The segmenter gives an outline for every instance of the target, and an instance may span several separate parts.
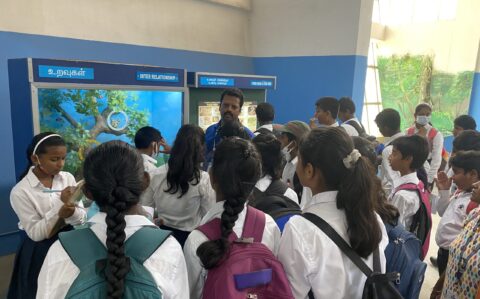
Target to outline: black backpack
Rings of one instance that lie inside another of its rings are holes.
[[[401,295],[392,282],[399,278],[399,274],[394,272],[385,274],[381,273],[380,257],[378,247],[373,253],[373,271],[365,263],[362,259],[348,244],[326,221],[314,214],[310,213],[306,213],[302,215],[322,230],[340,249],[344,253],[367,277],[362,295],[362,299],[403,299],[402,295]],[[309,292],[309,299],[314,299],[313,293]]]
[[[276,137],[274,133],[274,132],[271,131],[266,128],[260,128],[258,129],[253,133],[257,133],[267,135],[271,135],[275,137]]]
[[[301,214],[301,208],[293,201],[284,195],[284,194],[288,188],[288,186],[280,180],[273,180],[269,187],[263,192],[255,187],[249,200],[249,205],[270,215],[276,222],[281,231],[283,231],[284,226],[290,217]]]
[[[351,119],[346,121],[343,123],[351,126],[358,132],[359,136],[366,139],[370,141],[375,141],[376,139],[376,137],[374,136],[368,135],[362,124],[360,124],[356,121],[353,119]]]

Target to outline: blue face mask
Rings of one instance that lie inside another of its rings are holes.
[[[420,115],[416,117],[416,123],[422,126],[425,126],[430,122],[431,118],[430,116]]]

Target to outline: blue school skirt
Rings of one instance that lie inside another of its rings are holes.
[[[22,231],[23,237],[22,243],[15,257],[14,268],[7,297],[9,299],[35,299],[37,290],[37,281],[42,265],[50,247],[58,238],[58,234],[49,239],[37,242],[34,241],[29,238],[24,231]],[[62,232],[72,230],[73,226],[67,225],[60,231]]]

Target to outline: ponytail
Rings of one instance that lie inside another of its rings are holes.
[[[125,255],[125,241],[126,237],[125,230],[126,225],[125,214],[134,205],[138,204],[140,196],[146,187],[142,158],[136,150],[124,142],[118,141],[111,141],[100,145],[91,151],[85,160],[83,171],[85,178],[85,189],[92,194],[94,200],[102,211],[106,213],[107,237],[106,241],[107,253],[107,266],[105,272],[107,283],[107,299],[118,299],[123,298],[125,287],[125,277],[130,269],[129,259]]]
[[[214,180],[217,185],[217,197],[224,199],[224,210],[221,215],[221,235],[220,239],[207,241],[199,246],[196,253],[205,269],[211,269],[216,267],[227,257],[230,246],[228,239],[231,233],[235,223],[238,219],[238,215],[243,211],[247,199],[251,193],[255,184],[260,177],[261,169],[259,154],[250,142],[240,138],[234,137],[223,140],[215,150],[212,168],[212,175]]]
[[[337,203],[337,208],[345,210],[348,227],[348,234],[351,246],[361,257],[366,258],[376,249],[381,241],[382,235],[375,213],[375,198],[378,196],[373,179],[375,175],[370,162],[364,157],[360,157],[352,168],[341,181],[338,188]]]
[[[302,143],[300,147],[300,154],[303,165],[310,163],[315,169],[319,169],[324,179],[327,190],[338,190],[337,201],[337,208],[345,211],[348,227],[348,235],[351,247],[363,258],[369,256],[378,246],[383,236],[375,214],[375,204],[378,195],[374,180],[375,174],[372,164],[355,149],[352,140],[342,128],[319,128],[313,130]]]

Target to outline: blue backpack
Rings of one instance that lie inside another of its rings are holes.
[[[389,224],[385,224],[389,239],[389,243],[385,250],[386,264],[386,273],[395,272],[399,274],[395,282],[395,285],[405,299],[418,299],[423,282],[427,265],[421,261],[420,257],[422,253],[422,246],[421,242],[416,236],[416,235],[408,231],[400,224],[393,226]]]
[[[105,247],[90,228],[85,228],[59,234],[59,240],[65,250],[75,265],[80,269],[80,273],[71,285],[65,298],[74,299],[80,298],[99,299],[107,298],[107,282],[104,274],[107,256],[107,251]],[[124,299],[132,298],[161,299],[162,295],[152,275],[143,265],[143,264],[160,246],[169,236],[171,232],[152,227],[143,227],[133,234],[125,243],[125,255],[129,258],[130,264],[130,269],[125,278],[125,284]]]

